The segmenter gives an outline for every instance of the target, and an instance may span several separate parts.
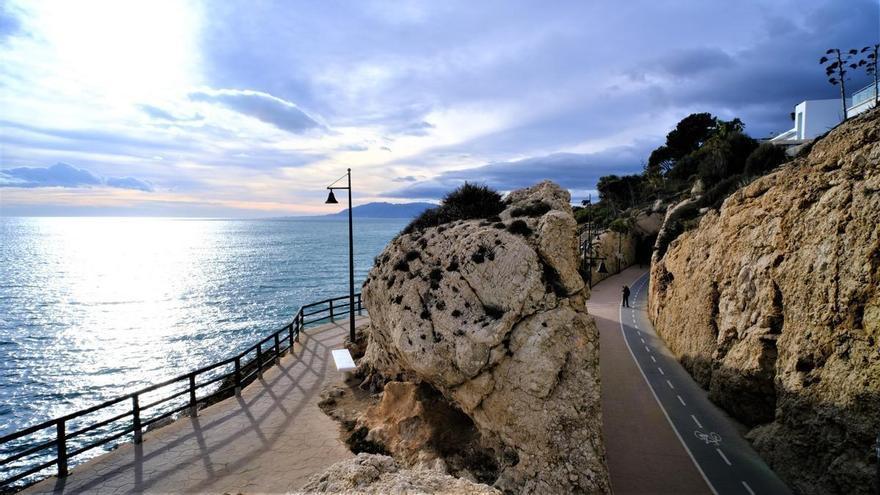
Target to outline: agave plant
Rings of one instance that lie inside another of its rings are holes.
[[[876,45],[863,47],[859,53],[864,54],[862,59],[855,63],[850,63],[850,68],[854,69],[863,68],[868,76],[873,76],[874,96],[875,108],[880,102],[880,94],[878,94],[878,49],[880,49],[880,44],[874,44]]]
[[[855,49],[851,49],[847,52],[843,52],[839,49],[834,48],[826,50],[826,56],[820,57],[819,64],[826,64],[825,69],[828,80],[832,85],[839,85],[840,89],[843,121],[847,118],[846,98],[845,85],[847,69],[850,65],[850,59],[860,53]],[[827,55],[831,55],[830,59]]]

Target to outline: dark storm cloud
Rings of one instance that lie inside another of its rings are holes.
[[[298,133],[322,127],[322,125],[291,102],[265,93],[247,90],[219,90],[215,91],[204,91],[194,92],[189,95],[190,99],[194,101],[217,103],[244,115],[250,116],[289,132]]]
[[[59,163],[45,168],[33,167],[19,167],[7,169],[0,169],[0,187],[34,188],[49,187],[77,188],[82,187],[96,187],[103,186],[124,189],[132,189],[144,191],[153,191],[152,186],[147,182],[131,177],[109,177],[105,179],[99,177],[84,169],[80,169],[65,163]]]

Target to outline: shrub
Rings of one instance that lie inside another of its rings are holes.
[[[628,233],[631,229],[630,222],[628,218],[617,218],[610,223],[609,229],[615,232],[623,234]]]
[[[521,220],[514,220],[507,228],[507,230],[512,233],[521,235],[525,237],[530,236],[533,232],[526,223],[525,221]]]
[[[501,196],[498,192],[484,185],[477,185],[466,182],[463,185],[446,195],[439,206],[425,211],[413,220],[401,233],[405,234],[459,220],[496,217],[504,208]]]
[[[716,183],[704,193],[702,200],[703,204],[711,208],[718,209],[726,198],[734,191],[736,190],[742,177],[738,175],[735,175],[721,180]]]
[[[752,176],[762,175],[766,173],[787,161],[788,157],[782,147],[774,145],[771,143],[761,143],[747,158],[745,164],[745,174]]]
[[[529,217],[537,217],[541,216],[550,210],[551,206],[542,201],[537,201],[520,207],[514,208],[511,212],[511,216],[516,217],[526,216]]]

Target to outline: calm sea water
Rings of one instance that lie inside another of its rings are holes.
[[[236,354],[291,320],[298,308],[306,303],[347,294],[347,222],[330,220],[219,220],[87,218],[0,218],[0,435],[86,407]],[[376,256],[407,220],[358,219],[355,223],[355,276],[358,290]]]

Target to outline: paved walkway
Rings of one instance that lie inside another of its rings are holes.
[[[309,329],[301,335],[301,342],[292,353],[283,357],[279,365],[266,370],[262,379],[244,388],[240,396],[227,399],[200,411],[198,417],[180,419],[168,426],[146,434],[142,445],[126,444],[113,451],[74,468],[66,479],[49,478],[31,487],[23,493],[93,493],[97,494],[156,493],[285,493],[299,489],[312,474],[323,471],[328,465],[353,455],[339,439],[338,425],[317,407],[320,392],[325,383],[340,379],[330,355],[331,349],[341,348],[348,320]],[[358,318],[358,326],[368,320]]]
[[[620,274],[604,280],[593,288],[588,304],[589,313],[594,316],[600,335],[600,367],[603,428],[612,487],[615,494],[677,493],[681,494],[712,493],[695,466],[659,407],[624,342],[619,321],[620,291],[623,284],[633,287],[633,282],[645,272],[631,267]]]
[[[788,488],[763,461],[742,436],[738,425],[708,399],[707,395],[678,362],[655,332],[646,314],[648,277],[645,270],[631,268],[597,286],[589,303],[590,312],[595,315],[601,336],[601,352],[600,363],[604,428],[612,486],[615,493],[704,493],[754,495],[758,493],[789,494]],[[620,308],[620,289],[623,284],[631,286],[631,308]]]

